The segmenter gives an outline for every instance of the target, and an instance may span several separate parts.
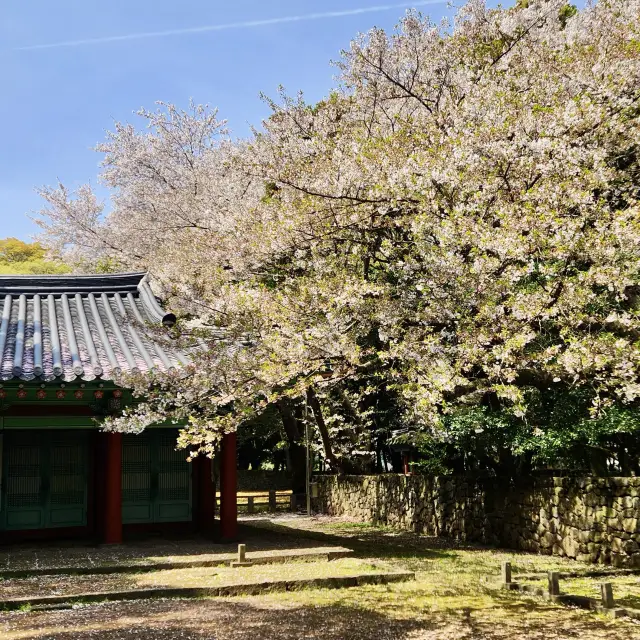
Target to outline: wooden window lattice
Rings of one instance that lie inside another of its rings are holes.
[[[124,435],[122,453],[122,503],[150,502],[152,498],[151,475],[151,458],[150,439],[147,433],[137,435]]]
[[[42,501],[41,462],[41,450],[38,446],[17,444],[7,450],[7,467],[6,471],[7,477],[6,499],[8,507],[25,507],[39,505]]]
[[[186,452],[175,450],[176,434],[175,430],[150,430],[138,435],[124,435],[123,441],[122,493],[124,522],[184,521],[191,519],[191,466],[186,460]]]
[[[86,524],[87,475],[87,462],[88,450],[86,433],[32,431],[5,433],[4,456],[4,497],[0,527],[10,529],[79,526]]]

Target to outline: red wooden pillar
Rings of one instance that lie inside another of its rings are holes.
[[[105,475],[104,496],[104,543],[109,544],[117,544],[122,543],[122,433],[106,433]]]
[[[205,533],[211,533],[214,529],[216,505],[216,500],[215,485],[213,479],[213,465],[211,459],[203,456],[198,456],[195,460],[195,468],[198,487],[197,524],[198,529]]]
[[[236,448],[237,438],[235,432],[223,435],[221,450],[220,481],[221,485],[220,528],[222,538],[226,540],[234,540],[237,536],[237,471]]]

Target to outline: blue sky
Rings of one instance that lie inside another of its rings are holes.
[[[0,9],[0,70],[3,88],[0,92],[0,237],[13,236],[28,239],[37,230],[26,214],[42,206],[33,188],[60,180],[72,188],[90,180],[95,186],[100,156],[91,149],[117,121],[136,121],[133,112],[142,106],[152,109],[156,99],[187,106],[189,99],[219,107],[221,117],[227,118],[235,136],[247,135],[250,124],[257,124],[269,112],[259,98],[259,91],[275,96],[280,83],[292,93],[301,88],[309,100],[318,100],[330,90],[335,69],[329,64],[356,34],[375,26],[391,29],[406,9],[398,6],[374,11],[375,6],[401,4],[401,0],[235,0],[111,0],[105,3],[82,0],[4,0]],[[449,12],[445,1],[419,8],[436,20]],[[144,37],[135,35],[210,27],[215,29]],[[313,14],[352,12],[348,15],[307,17]],[[296,16],[308,16],[303,20],[276,21]]]

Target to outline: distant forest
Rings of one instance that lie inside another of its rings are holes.
[[[46,249],[38,242],[25,242],[13,237],[0,240],[0,275],[23,274],[50,274],[65,273],[69,271],[69,267],[60,261],[52,258],[48,255]]]

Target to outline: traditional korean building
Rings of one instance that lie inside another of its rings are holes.
[[[82,537],[119,544],[129,532],[161,531],[214,532],[215,496],[211,460],[199,457],[187,463],[187,451],[175,451],[176,425],[157,425],[137,435],[101,431],[100,421],[133,400],[129,391],[114,384],[120,373],[177,369],[189,361],[188,355],[150,339],[143,325],[172,326],[176,316],[163,310],[142,272],[84,276],[0,276],[0,494],[0,543],[29,539]],[[227,540],[235,538],[237,525],[235,433],[224,438],[219,464],[222,489],[220,535]]]

